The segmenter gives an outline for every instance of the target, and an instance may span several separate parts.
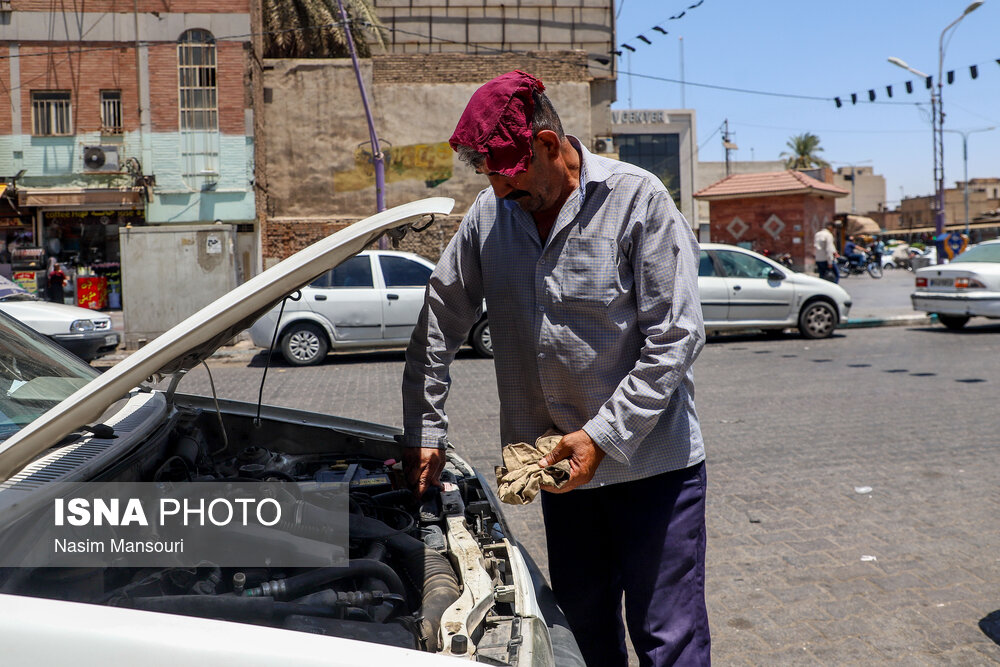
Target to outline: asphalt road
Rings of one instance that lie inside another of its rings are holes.
[[[987,617],[1000,609],[1000,537],[996,526],[1000,461],[995,408],[1000,367],[1000,327],[976,319],[964,332],[950,332],[941,327],[853,329],[822,341],[806,341],[791,334],[778,338],[728,336],[710,340],[696,364],[697,405],[708,449],[708,597],[716,665],[992,664],[1000,661],[1000,622]],[[400,351],[332,356],[319,368],[292,368],[277,364],[268,373],[264,402],[400,425]],[[452,439],[474,465],[488,472],[499,459],[497,396],[491,362],[463,353],[453,366],[453,387],[449,407]],[[221,396],[255,401],[264,358],[260,354],[250,362],[209,362]],[[543,566],[547,563],[537,506],[506,511],[517,535]],[[209,394],[206,372],[199,368],[181,383],[180,391]]]

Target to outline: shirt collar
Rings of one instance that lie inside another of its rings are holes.
[[[594,184],[606,182],[612,174],[582,143],[578,138],[572,135],[566,135],[571,144],[579,153],[581,160],[579,194],[579,200],[581,207]]]

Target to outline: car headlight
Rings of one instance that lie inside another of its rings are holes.
[[[70,326],[70,331],[79,333],[80,332],[88,332],[94,330],[94,325],[92,321],[88,319],[78,320],[72,322]]]

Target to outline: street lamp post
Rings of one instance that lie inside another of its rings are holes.
[[[968,150],[967,145],[968,135],[978,132],[984,132],[994,130],[994,126],[975,129],[965,131],[959,130],[943,130],[948,132],[962,135],[963,155],[964,208],[965,226],[965,234],[968,238],[970,231],[969,202],[969,198],[968,159]]]
[[[931,91],[931,104],[934,168],[934,182],[936,190],[937,207],[935,213],[935,236],[939,236],[943,233],[945,225],[945,201],[943,147],[943,129],[944,116],[942,105],[943,84],[942,80],[945,49],[945,36],[950,31],[966,16],[981,6],[984,0],[977,0],[967,6],[961,15],[947,26],[941,33],[939,40],[939,65],[936,92],[932,84]],[[897,57],[890,57],[889,62],[926,79],[927,75],[913,68]],[[938,253],[938,262],[943,263],[942,253]]]

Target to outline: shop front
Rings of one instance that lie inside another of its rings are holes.
[[[144,210],[128,210],[49,210],[42,213],[43,246],[50,264],[58,263],[68,278],[64,292],[67,302],[72,295],[74,305],[100,310],[121,308],[121,266],[119,231],[122,227],[145,225]]]
[[[20,208],[29,212],[31,217],[30,236],[25,238],[32,251],[22,250],[21,255],[31,255],[34,262],[42,262],[34,291],[40,296],[96,310],[121,309],[122,297],[121,262],[119,235],[121,228],[146,225],[144,207],[138,193],[133,191],[101,190],[56,191],[33,190],[19,192]],[[62,291],[53,286],[53,277],[64,282]]]

